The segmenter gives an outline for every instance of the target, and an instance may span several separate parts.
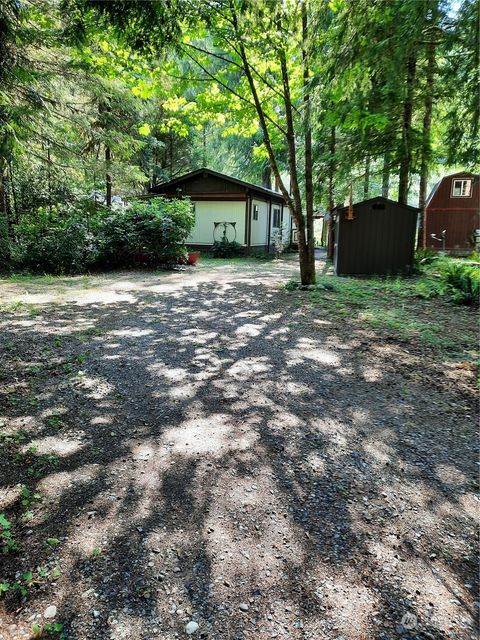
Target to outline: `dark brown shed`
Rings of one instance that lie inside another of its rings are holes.
[[[413,266],[418,209],[379,196],[353,205],[353,216],[349,216],[349,206],[335,209],[335,228],[334,267],[337,275],[370,275],[411,274]]]

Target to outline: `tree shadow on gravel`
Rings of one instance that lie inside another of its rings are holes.
[[[419,376],[410,372],[421,364],[400,345],[369,336],[359,325],[317,317],[301,296],[271,287],[276,270],[268,265],[260,270],[216,271],[197,280],[176,276],[114,279],[106,304],[93,288],[81,303],[39,307],[35,317],[10,315],[2,327],[2,396],[1,507],[12,521],[20,552],[4,559],[4,576],[13,584],[16,574],[46,566],[50,579],[36,579],[25,602],[9,591],[5,599],[5,616],[26,630],[48,604],[56,604],[67,638],[174,638],[192,618],[200,624],[198,635],[207,638],[425,638],[473,638],[473,595],[475,586],[474,503],[473,398],[431,382],[439,374],[434,354],[425,353]],[[23,522],[19,482],[43,496],[30,509],[34,517]],[[415,614],[419,625],[413,630],[399,626],[405,613]]]

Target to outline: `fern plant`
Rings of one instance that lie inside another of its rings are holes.
[[[476,304],[478,305],[480,293],[480,269],[472,265],[459,262],[451,262],[444,265],[441,273],[441,277],[447,292],[451,297],[452,301],[458,304],[465,304],[469,305]]]

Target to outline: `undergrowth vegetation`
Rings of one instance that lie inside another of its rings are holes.
[[[314,304],[323,307],[326,313],[338,318],[353,319],[372,329],[387,332],[405,340],[417,340],[428,345],[455,351],[457,344],[460,351],[470,342],[475,345],[475,336],[464,336],[450,335],[443,325],[440,318],[436,319],[432,306],[437,298],[445,303],[474,307],[478,305],[480,290],[480,269],[475,255],[468,259],[453,258],[436,254],[422,257],[418,262],[418,276],[411,278],[390,277],[386,278],[375,277],[367,278],[339,277],[325,274],[318,277],[315,285],[301,287],[297,281],[290,281],[284,286],[288,290],[305,289],[310,292],[311,300]],[[431,301],[430,306],[421,302]]]
[[[213,258],[228,258],[237,257],[241,256],[244,252],[243,248],[238,242],[234,241],[230,241],[226,238],[221,238],[223,240],[214,242],[211,248],[210,253]]]

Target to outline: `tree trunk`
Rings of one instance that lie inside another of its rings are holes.
[[[335,207],[335,178],[336,164],[335,160],[336,144],[336,131],[335,126],[331,128],[330,142],[329,181],[328,192],[330,217],[328,222],[327,239],[327,257],[329,260],[333,260],[334,254],[334,240],[333,211]]]
[[[14,176],[11,162],[9,159],[8,164],[9,180],[11,188],[11,192],[13,208],[14,217],[12,220],[12,224],[19,224],[19,214],[15,189]]]
[[[202,131],[202,166],[207,169],[207,141],[206,130],[206,126],[204,123]]]
[[[436,52],[435,33],[432,32],[430,41],[427,46],[427,56],[426,79],[424,99],[424,111],[422,139],[419,197],[420,221],[417,242],[417,248],[426,247],[426,238],[425,211],[429,174],[429,168],[431,157],[431,130],[433,103],[433,96],[435,80],[436,66]],[[437,15],[437,8],[436,4],[432,9],[431,26],[434,27]]]
[[[365,161],[364,181],[363,196],[365,200],[369,198],[370,178],[370,157],[371,156],[367,155]]]
[[[47,175],[48,197],[48,208],[50,219],[52,216],[52,190],[51,167],[51,158],[50,143],[51,142],[47,141],[46,152],[47,150]]]
[[[111,208],[112,202],[112,177],[110,172],[111,162],[111,150],[109,146],[105,146],[105,151],[106,176],[106,183],[106,206]]]
[[[8,205],[7,190],[6,186],[7,182],[6,163],[5,166],[0,166],[0,215],[7,217],[8,215]],[[0,163],[2,162],[0,159]]]
[[[298,238],[299,258],[301,281],[302,284],[315,284],[315,262],[311,254],[315,254],[311,250],[310,243],[307,243],[307,239],[305,225],[301,231],[298,229]]]
[[[399,174],[398,202],[402,204],[407,204],[408,198],[408,187],[411,165],[412,154],[411,143],[411,136],[413,109],[413,102],[416,74],[416,67],[417,61],[416,52],[413,52],[408,59],[407,65],[406,88],[406,95],[403,107],[403,114],[402,135]]]
[[[389,196],[390,176],[390,158],[391,158],[389,149],[384,154],[383,168],[382,173],[382,196],[386,198],[390,197]]]
[[[291,184],[291,195],[281,177],[270,134],[267,123],[267,115],[264,110],[257,89],[244,44],[244,39],[239,27],[238,17],[232,5],[232,22],[235,32],[236,41],[241,59],[243,68],[251,93],[263,135],[263,139],[269,158],[273,174],[288,207],[295,222],[298,235],[300,275],[302,284],[313,284],[315,280],[315,263],[310,258],[306,236],[305,221],[302,210],[302,204],[297,173],[295,139],[295,131],[293,121],[293,107],[291,101],[289,79],[285,51],[280,48],[278,54],[282,76],[283,94],[287,127],[285,134],[285,140],[288,152],[288,162]]]
[[[272,189],[272,170],[270,164],[265,164],[262,170],[262,185],[263,187],[268,189]]]
[[[306,220],[307,242],[307,263],[306,267],[309,272],[309,284],[315,282],[315,251],[314,226],[313,160],[311,120],[310,88],[309,83],[309,54],[308,21],[306,2],[302,2],[302,49],[303,71],[304,109],[304,142],[305,200]]]
[[[7,180],[6,163],[0,159],[0,271],[8,268],[10,256],[9,220],[9,210],[7,190]]]

